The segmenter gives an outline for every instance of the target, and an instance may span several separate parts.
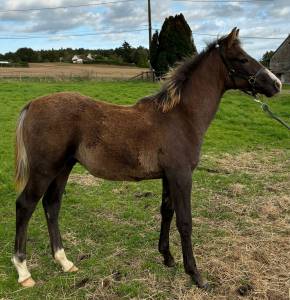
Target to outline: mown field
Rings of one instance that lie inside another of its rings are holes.
[[[123,80],[134,77],[144,71],[148,71],[148,69],[128,66],[122,66],[91,64],[83,64],[61,63],[30,63],[28,68],[2,67],[0,69],[0,78],[16,78],[20,80],[24,80],[26,78],[33,78],[38,81],[46,81],[57,80],[59,81],[77,79],[77,80],[82,79],[88,80],[92,79],[94,80],[99,79],[97,80],[119,79]]]
[[[60,222],[67,255],[79,268],[79,272],[74,274],[64,274],[51,258],[47,229],[43,211],[40,203],[30,223],[28,246],[28,265],[37,284],[33,289],[23,289],[17,283],[17,275],[10,261],[13,247],[15,220],[15,202],[16,194],[13,183],[13,148],[15,124],[21,107],[32,98],[58,91],[77,91],[105,101],[121,104],[134,103],[137,98],[151,93],[158,89],[158,85],[139,82],[84,82],[64,83],[8,82],[1,81],[0,89],[0,299],[184,299],[203,300],[216,299],[263,299],[280,300],[289,299],[290,273],[290,133],[280,125],[268,118],[250,98],[238,92],[230,92],[225,95],[216,118],[206,136],[200,165],[193,176],[192,202],[194,251],[200,268],[214,287],[212,292],[202,292],[193,286],[183,270],[179,235],[173,221],[171,233],[171,248],[177,262],[176,267],[168,269],[162,263],[162,259],[157,250],[160,221],[159,213],[161,185],[159,180],[136,183],[106,181],[94,178],[79,166],[74,169],[63,200]],[[284,93],[268,101],[273,109],[290,122],[290,90],[286,88]]]

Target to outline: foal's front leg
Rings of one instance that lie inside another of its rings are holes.
[[[193,255],[191,238],[192,230],[191,198],[192,178],[191,174],[191,170],[184,168],[185,169],[173,170],[169,170],[166,175],[168,179],[170,195],[174,202],[174,207],[176,215],[176,223],[178,230],[180,234],[182,247],[184,268],[186,273],[189,274],[196,285],[201,288],[207,288],[207,284],[204,283],[200,274],[197,268],[195,259]]]

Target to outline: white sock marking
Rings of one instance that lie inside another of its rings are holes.
[[[60,249],[56,251],[54,255],[55,260],[61,265],[64,272],[68,272],[74,265],[71,261],[68,260],[65,254],[65,253],[64,249]]]
[[[19,276],[18,282],[20,283],[31,277],[31,273],[29,272],[26,264],[26,260],[25,260],[22,262],[20,262],[18,258],[14,256],[13,255],[12,262],[16,268],[17,271]]]

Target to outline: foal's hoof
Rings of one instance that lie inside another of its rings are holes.
[[[174,267],[175,266],[175,262],[173,257],[171,256],[172,257],[165,258],[164,261],[164,265],[168,267]]]
[[[34,280],[31,278],[33,277],[29,277],[29,278],[25,280],[20,283],[23,287],[28,288],[32,287],[36,284]]]
[[[212,290],[212,286],[207,282],[203,280],[202,276],[199,273],[192,276],[193,283],[194,282],[197,287],[204,290],[204,291],[208,291]]]
[[[67,272],[71,273],[76,272],[79,270],[74,264]]]
[[[211,284],[207,282],[205,283],[201,286],[199,287],[202,289],[207,292],[209,292],[213,290],[213,285],[211,285]]]

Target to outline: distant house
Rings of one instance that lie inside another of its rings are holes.
[[[288,36],[283,42],[277,49],[274,53],[270,61],[270,68],[273,73],[280,78],[283,83],[290,83],[290,33]]]
[[[83,58],[79,57],[78,55],[74,55],[72,58],[72,62],[76,64],[82,64],[83,62]]]
[[[0,61],[0,66],[6,66],[10,64],[10,62],[8,61]]]
[[[87,60],[91,61],[95,60],[94,59],[91,53],[89,53],[86,58]]]

